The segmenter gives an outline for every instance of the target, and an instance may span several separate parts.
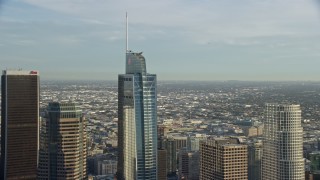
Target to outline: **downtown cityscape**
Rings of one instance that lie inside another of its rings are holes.
[[[247,177],[242,179],[260,179],[261,171],[263,120],[264,122],[265,103],[288,103],[301,104],[301,125],[303,129],[303,153],[305,164],[302,175],[310,173],[317,174],[319,139],[319,124],[318,119],[319,115],[318,106],[320,84],[312,82],[243,82],[239,81],[209,82],[163,82],[159,81],[157,89],[158,93],[158,146],[167,152],[167,160],[158,162],[166,162],[166,171],[169,179],[178,179],[180,158],[186,157],[178,154],[187,150],[189,157],[184,170],[188,177],[193,176],[193,179],[199,179],[200,168],[199,153],[195,155],[195,164],[190,165],[191,171],[194,175],[189,174],[189,164],[192,159],[192,152],[200,152],[200,141],[209,137],[237,137],[243,145],[247,145],[248,153],[246,157]],[[117,152],[117,133],[118,129],[117,100],[117,83],[110,81],[101,82],[43,82],[42,87],[42,109],[51,101],[72,101],[77,102],[86,114],[89,144],[88,157],[88,172],[100,179],[112,178],[116,172]],[[107,167],[114,167],[113,171],[107,171]],[[172,147],[166,145],[171,142]],[[106,166],[112,162],[115,164]],[[198,165],[199,170],[195,169]]]
[[[203,1],[196,3],[192,1],[156,2],[151,3],[141,0],[137,4],[116,2],[112,3],[95,0],[62,2],[29,0],[0,3],[4,10],[0,15],[0,31],[4,41],[0,41],[1,91],[1,119],[0,180],[295,180],[320,180],[320,82],[318,68],[320,44],[313,39],[320,37],[320,31],[310,30],[320,28],[320,23],[315,17],[320,2],[302,2],[295,0],[274,5],[275,0],[254,2],[246,0],[242,3],[234,2]],[[129,21],[128,15],[120,21],[116,16],[124,8],[131,10],[142,20]],[[104,19],[96,15],[105,13],[105,7],[111,17]],[[31,12],[20,19],[16,15]],[[291,10],[283,10],[288,5]],[[37,24],[47,24],[47,28]],[[48,39],[44,34],[53,36]]]
[[[295,168],[291,173],[296,172],[297,179],[316,179],[319,172],[319,125],[318,120],[319,84],[314,82],[252,82],[232,81],[210,82],[179,82],[159,81],[157,87],[157,142],[158,152],[157,161],[158,179],[220,179],[228,179],[227,174],[229,169],[230,179],[267,179],[271,176],[271,167],[264,169],[263,163],[263,152],[272,153],[268,159],[274,168],[277,161],[271,157],[279,157],[280,150],[271,145],[288,145],[289,139],[294,142],[291,147],[286,147],[286,156],[292,156],[291,165],[282,165],[283,169],[288,168],[288,172]],[[79,145],[75,147],[86,161],[84,165],[85,173],[89,179],[112,179],[116,177],[119,160],[119,144],[118,91],[117,82],[113,81],[67,82],[48,81],[41,82],[40,99],[40,143],[48,127],[47,120],[50,113],[55,113],[59,107],[61,112],[72,112],[83,118],[86,128],[87,149],[80,149]],[[286,113],[292,123],[283,123],[283,127],[289,124],[294,131],[291,138],[288,133],[286,141],[281,141],[281,137],[269,140],[267,145],[271,147],[266,147],[266,134],[276,133],[274,127],[279,126],[272,123],[274,119],[280,121],[284,119],[274,117],[278,112],[280,108],[284,108],[281,113]],[[43,159],[44,154],[40,144],[39,165],[39,171],[42,164],[48,166],[50,161],[48,157]],[[76,131],[78,140],[70,138],[70,142],[83,142],[85,134]],[[230,147],[230,152],[218,151],[214,150],[216,146]],[[223,157],[227,155],[231,157],[230,161],[214,160],[213,156]],[[24,142],[30,144],[30,140],[26,141],[27,135],[23,135],[23,142],[18,142],[16,134],[15,139],[19,146]],[[224,170],[222,174],[216,175],[214,169],[218,166]],[[277,176],[275,168],[274,179],[282,179],[281,176]],[[265,171],[269,174],[267,178],[262,176]],[[14,73],[25,72],[29,73],[29,71],[13,71]],[[295,166],[294,159],[301,161]],[[65,146],[62,152],[69,152]],[[68,179],[82,179],[78,176]],[[78,126],[82,123],[78,121],[74,125]],[[25,151],[26,147],[15,151]],[[60,116],[62,120],[72,122]],[[61,169],[67,165],[61,164]],[[25,132],[30,135],[31,130]],[[71,168],[73,173],[76,168]],[[69,131],[59,133],[70,133]]]

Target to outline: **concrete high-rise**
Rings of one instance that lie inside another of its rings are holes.
[[[1,107],[1,175],[0,179],[35,179],[37,174],[39,139],[38,132],[39,134],[39,75],[38,71],[7,70],[4,69],[1,80],[1,100],[2,98]]]
[[[87,144],[86,121],[80,108],[73,103],[63,103],[53,102],[48,105],[41,129],[40,141],[39,162],[38,179],[77,179],[81,180],[87,178]]]
[[[156,75],[147,73],[146,62],[142,52],[138,53],[129,51],[127,47],[126,54],[126,73],[118,75],[118,142],[119,152],[117,177],[121,180],[125,179],[126,180],[152,180],[157,179],[157,84]]]
[[[305,179],[304,172],[303,143],[303,130],[301,124],[301,112],[300,105],[282,104],[265,104],[264,133],[263,147],[262,166],[262,180],[301,180]]]
[[[234,138],[214,138],[212,139],[208,139],[205,141],[200,142],[200,180],[213,180],[211,179],[218,180],[248,180],[248,168],[247,149],[247,145],[241,144],[238,139]]]

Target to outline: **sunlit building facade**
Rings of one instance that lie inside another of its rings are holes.
[[[262,180],[301,180],[305,179],[304,170],[303,145],[303,130],[301,124],[301,112],[300,105],[280,104],[265,104],[264,135],[263,145],[262,166]]]
[[[127,50],[126,57],[126,74],[119,75],[118,82],[118,141],[119,153],[117,179],[133,180],[135,179],[152,180],[157,179],[157,106],[156,75],[147,73],[145,59],[142,55],[142,53],[135,53]]]
[[[39,163],[38,178],[39,180],[66,179],[75,180],[73,179],[83,180],[87,179],[87,144],[86,121],[80,108],[73,103],[63,103],[53,102],[48,105],[45,118],[42,121],[40,140]]]
[[[200,180],[248,180],[248,154],[247,145],[241,144],[239,140],[235,138],[230,138],[224,137],[222,138],[216,138],[208,139],[205,141],[200,142]]]

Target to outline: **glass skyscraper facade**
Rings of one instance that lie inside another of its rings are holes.
[[[134,179],[149,180],[153,180],[157,179],[157,109],[156,74],[147,74],[145,58],[142,55],[142,53],[138,53],[127,51],[126,56],[126,74],[119,75],[118,80],[118,143],[119,149],[118,170],[117,175],[118,179],[132,180]]]

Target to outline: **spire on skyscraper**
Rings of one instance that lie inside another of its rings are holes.
[[[118,139],[119,153],[117,178],[121,180],[125,179],[148,180],[157,180],[157,105],[156,82],[156,74],[146,74],[146,62],[141,52],[137,53],[128,50],[128,17],[126,12],[126,74],[119,74],[118,83]]]

